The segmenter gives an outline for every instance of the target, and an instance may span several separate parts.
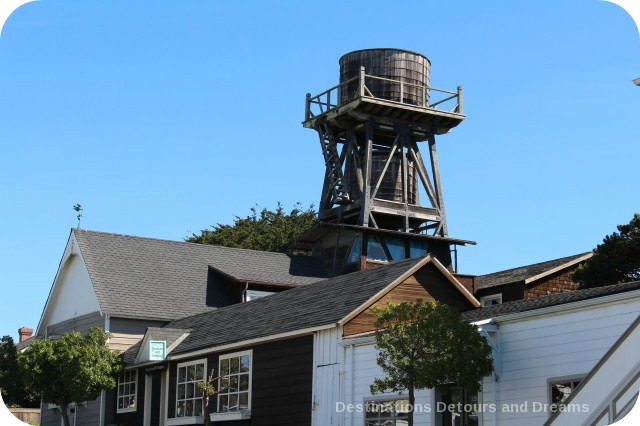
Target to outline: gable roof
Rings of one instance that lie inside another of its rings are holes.
[[[99,232],[73,228],[72,232],[77,241],[102,311],[113,316],[147,319],[171,320],[216,309],[206,304],[208,270],[210,266],[240,281],[258,281],[292,285],[304,285],[326,278],[326,273],[320,259],[310,257],[198,244]]]
[[[315,327],[336,324],[343,318],[411,269],[426,258],[415,258],[381,266],[376,268],[335,277],[309,286],[296,288],[248,302],[218,309],[214,312],[205,313],[171,322],[166,327],[193,329],[191,333],[174,351],[174,355],[201,349]]]
[[[188,329],[183,329],[152,327],[148,327],[143,338],[124,352],[123,361],[126,365],[130,365],[141,362],[140,357],[142,355],[148,357],[149,355],[148,351],[143,350],[148,346],[150,341],[164,341],[166,345],[165,349],[167,354],[171,353],[174,348],[192,331]]]
[[[191,333],[172,353],[176,355],[219,346],[323,326],[336,326],[356,310],[368,305],[369,301],[390,290],[394,284],[401,281],[429,262],[438,265],[437,260],[428,255],[424,257],[414,258],[336,277],[307,286],[293,289],[249,302],[218,309],[214,312],[205,313],[171,322],[167,327],[192,329]],[[467,297],[473,298],[459,283],[456,287]],[[452,275],[443,268],[438,268],[446,276]]]
[[[476,290],[519,282],[523,282],[527,283],[581,262],[592,256],[592,253],[588,252],[534,264],[496,272],[476,277]]]
[[[577,290],[549,295],[535,298],[524,299],[486,307],[462,313],[462,318],[466,321],[473,322],[505,315],[529,311],[559,305],[591,299],[640,289],[640,281],[635,282],[618,284],[581,290]]]

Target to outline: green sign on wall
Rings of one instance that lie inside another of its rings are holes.
[[[150,341],[149,345],[150,355],[149,360],[154,361],[161,361],[165,359],[166,355],[166,341]]]

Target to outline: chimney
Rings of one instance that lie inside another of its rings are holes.
[[[34,330],[30,328],[26,327],[23,327],[18,330],[19,336],[19,341],[20,343],[26,340],[32,336]]]

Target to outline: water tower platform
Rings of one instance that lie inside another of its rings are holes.
[[[421,129],[427,134],[445,134],[462,122],[465,118],[462,112],[463,104],[462,88],[458,87],[456,92],[407,83],[401,80],[389,79],[367,74],[362,67],[360,75],[339,84],[313,97],[307,93],[306,102],[304,127],[314,129],[326,122],[330,122],[332,126],[345,129],[353,126],[353,121],[364,121],[371,116],[375,116],[377,121],[391,125],[403,122],[410,124],[416,131]],[[383,98],[371,89],[381,81],[386,87],[396,88],[385,93]],[[393,99],[389,97],[389,93],[394,93]]]

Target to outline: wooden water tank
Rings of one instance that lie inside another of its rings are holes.
[[[341,83],[359,75],[361,66],[365,67],[366,74],[411,84],[416,86],[403,85],[402,100],[400,98],[400,84],[393,82],[369,78],[366,79],[366,86],[372,93],[374,97],[425,107],[423,99],[429,96],[423,92],[429,83],[430,61],[426,56],[411,51],[387,48],[378,48],[354,51],[346,54],[339,59]],[[341,91],[341,103],[345,103],[357,97],[360,83],[356,80]]]
[[[385,200],[399,202],[403,202],[402,191],[401,159],[399,155],[395,155],[391,160],[384,177],[381,183],[375,198]],[[418,174],[413,161],[408,160],[407,199],[408,204],[419,205],[418,179]],[[372,154],[372,166],[371,175],[372,187],[377,182],[384,168],[388,155],[388,151],[376,152],[375,150]],[[352,199],[359,199],[360,194],[357,188],[357,175],[355,169],[351,169],[350,178],[354,183],[351,187],[350,195]]]

